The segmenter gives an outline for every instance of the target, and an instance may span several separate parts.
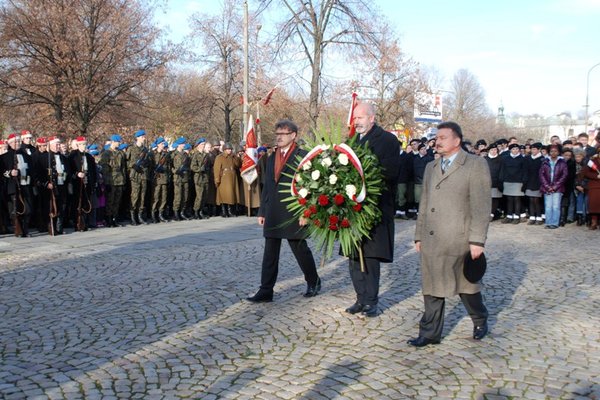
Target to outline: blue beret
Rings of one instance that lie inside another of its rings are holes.
[[[90,154],[94,156],[95,156],[99,155],[99,151],[95,149],[91,149],[89,152],[89,154]]]
[[[195,145],[197,146],[198,145],[206,142],[206,139],[204,138],[200,138],[196,141]]]
[[[112,136],[111,134],[110,140],[114,142],[122,142],[122,140],[121,136],[117,134],[113,134]]]
[[[138,130],[134,135],[136,138],[142,136],[144,136],[146,134],[145,130],[141,129],[143,130]]]
[[[192,147],[191,144],[187,143],[186,145],[185,143],[184,150],[191,150]]]
[[[183,137],[179,137],[178,139],[173,142],[173,146],[177,146],[185,143],[185,138]]]
[[[267,152],[267,148],[264,146],[259,147],[257,148],[257,152]]]
[[[123,143],[119,145],[118,148],[120,150],[125,150],[129,145],[127,143]]]
[[[110,149],[110,144],[107,144],[103,146],[104,150],[106,150]]]
[[[98,145],[96,144],[92,144],[88,146],[88,149],[93,150],[98,150]]]

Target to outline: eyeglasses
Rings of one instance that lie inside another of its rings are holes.
[[[288,132],[290,131],[284,132],[277,132],[276,130],[275,135],[288,135],[293,133],[295,132]]]

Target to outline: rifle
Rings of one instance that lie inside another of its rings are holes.
[[[154,180],[156,181],[158,172],[159,173],[164,173],[164,166],[166,162],[166,153],[164,149],[163,152],[162,152],[158,162],[157,165],[154,170]]]
[[[21,191],[19,180],[19,175],[12,177],[15,181],[15,203],[14,205],[15,211],[14,230],[15,236],[23,236],[23,228],[20,220],[20,216],[24,215],[26,211],[26,205],[23,197]],[[18,170],[18,161],[17,152],[15,149],[14,154],[13,165],[13,169]],[[23,210],[19,211],[19,203],[20,203]]]
[[[86,229],[84,214],[88,214],[91,212],[92,206],[91,202],[87,193],[85,181],[85,177],[80,177],[80,185],[79,198],[77,210],[77,220],[76,229],[79,231],[85,231]],[[83,198],[84,194],[86,196],[86,200],[88,204],[88,208],[86,211],[83,207]],[[85,154],[83,154],[82,165],[82,169],[80,172],[86,173],[83,167],[83,162],[85,159]]]
[[[50,190],[50,196],[49,219],[50,219],[48,227],[49,235],[54,236],[55,235],[54,226],[54,220],[58,215],[55,192],[55,188],[53,176],[51,156],[52,152],[49,150],[47,151],[48,155],[48,183],[52,185],[52,188],[48,190]]]
[[[140,156],[136,161],[133,168],[139,173],[143,173],[143,168],[148,166],[147,165],[147,161],[148,149],[144,147]]]

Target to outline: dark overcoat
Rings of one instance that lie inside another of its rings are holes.
[[[378,158],[383,170],[385,186],[379,199],[378,205],[382,213],[382,219],[380,223],[373,228],[370,239],[365,239],[362,246],[363,256],[370,258],[376,258],[383,262],[392,262],[394,249],[394,236],[395,232],[394,225],[396,184],[399,171],[400,159],[400,149],[398,139],[392,134],[386,131],[377,125],[374,125],[369,132],[358,141],[362,146],[366,144],[369,148]]]
[[[307,230],[300,227],[298,222],[291,213],[286,209],[287,202],[282,201],[291,195],[290,187],[291,177],[286,175],[293,175],[299,162],[298,157],[302,158],[306,155],[306,151],[296,146],[288,158],[288,162],[284,167],[278,181],[275,181],[275,152],[269,155],[264,166],[263,175],[264,179],[258,216],[265,218],[263,228],[263,235],[267,238],[298,239],[306,238],[307,234]]]

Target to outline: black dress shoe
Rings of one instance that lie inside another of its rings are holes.
[[[357,302],[351,306],[345,309],[346,312],[351,314],[355,314],[360,312],[363,310],[364,306],[364,305]]]
[[[306,292],[302,295],[305,297],[313,297],[317,295],[321,289],[321,279],[317,277],[317,282],[313,285],[309,285],[308,284]]]
[[[362,311],[361,310],[361,315],[368,317],[374,317],[378,315],[378,306],[376,305],[364,305]]]
[[[273,294],[272,292],[270,293],[262,291],[259,290],[254,296],[248,297],[245,299],[253,303],[261,303],[272,302],[273,298]]]
[[[416,337],[418,338],[414,338],[407,341],[408,344],[415,347],[422,347],[432,344],[430,345],[435,345],[440,343],[440,341],[427,338],[420,336]]]
[[[487,323],[482,326],[475,326],[473,330],[473,339],[478,340],[480,340],[486,336],[488,332],[488,327]]]

